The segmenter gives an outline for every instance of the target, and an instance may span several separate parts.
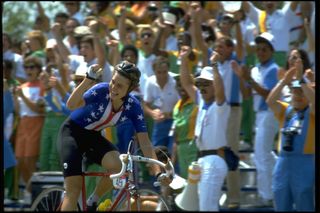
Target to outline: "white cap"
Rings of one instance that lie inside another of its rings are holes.
[[[267,32],[265,32],[261,34],[256,37],[255,40],[256,43],[265,42],[269,43],[274,50],[274,36],[271,34]]]
[[[174,25],[176,24],[176,16],[174,14],[167,12],[162,12],[163,19],[165,24]]]
[[[206,67],[203,67],[199,76],[197,77],[195,78],[197,79],[199,79],[212,80],[210,81],[214,80],[213,73],[213,68],[209,66],[204,66]]]
[[[240,10],[242,2],[240,1],[222,1],[221,3],[225,11],[230,12],[232,13],[237,11]]]

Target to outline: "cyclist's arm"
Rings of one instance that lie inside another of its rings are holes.
[[[93,86],[97,82],[87,78],[83,78],[85,79],[80,83],[80,85],[75,88],[69,98],[67,102],[67,106],[69,108],[67,109],[74,110],[82,106],[84,106],[85,103],[83,97],[83,93]]]
[[[139,144],[144,156],[147,157],[155,159],[157,159],[157,157],[155,153],[152,145],[147,132],[138,132],[137,135],[137,139],[138,137]],[[161,170],[159,166],[154,164],[152,164],[152,169],[155,175],[161,172]]]

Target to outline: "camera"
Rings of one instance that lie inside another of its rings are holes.
[[[280,131],[286,136],[285,138],[285,142],[283,146],[283,150],[287,151],[288,152],[294,151],[293,150],[293,144],[294,136],[298,134],[299,132],[299,128],[295,127],[288,127],[284,128]]]

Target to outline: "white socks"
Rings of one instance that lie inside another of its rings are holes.
[[[95,194],[91,194],[89,198],[87,200],[87,206],[92,206],[94,202],[95,203],[97,204],[100,198],[100,197]]]

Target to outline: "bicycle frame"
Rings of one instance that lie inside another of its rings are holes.
[[[134,194],[135,193],[131,194],[130,191],[134,189],[130,189],[130,186],[135,186],[132,179],[130,178],[130,174],[133,174],[131,173],[126,173],[125,176],[129,178],[126,183],[124,187],[119,191],[109,210],[112,210],[116,208],[119,203],[123,198],[124,194],[128,204],[130,204],[130,200],[132,196],[136,199],[139,197]],[[85,177],[90,176],[99,177],[109,177],[111,173],[101,172],[84,172],[82,175],[82,199],[82,207],[84,211],[87,211],[86,198],[86,192]],[[128,205],[128,209],[126,210],[130,210],[131,209],[131,205]],[[137,206],[138,204],[140,202],[137,202]],[[139,208],[139,206],[136,207]]]

